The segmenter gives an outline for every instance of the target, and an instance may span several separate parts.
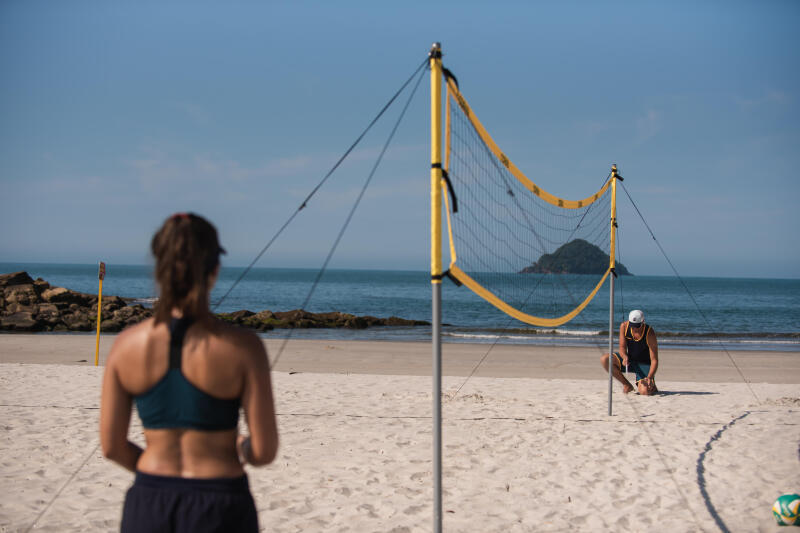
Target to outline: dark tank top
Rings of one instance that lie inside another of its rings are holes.
[[[649,346],[647,342],[647,338],[651,329],[649,325],[645,324],[643,325],[644,330],[642,338],[639,340],[634,340],[632,329],[630,323],[626,323],[625,340],[626,338],[628,356],[630,361],[646,364],[650,364],[651,361],[650,356]]]
[[[169,367],[164,377],[145,393],[135,397],[136,406],[144,427],[148,429],[169,428],[187,428],[205,431],[228,430],[236,428],[238,423],[240,399],[223,399],[215,397],[200,389],[186,379],[181,370],[183,341],[188,328],[193,322],[191,318],[174,319],[169,326],[170,334],[170,356]]]

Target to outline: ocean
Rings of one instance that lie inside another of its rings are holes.
[[[669,349],[800,351],[800,279],[717,278],[699,277],[682,278],[689,292],[675,276],[624,276],[618,281],[615,299],[615,329],[632,308],[643,309],[646,321],[657,331],[660,348]],[[579,316],[563,326],[553,329],[531,327],[507,316],[469,291],[446,280],[443,284],[443,341],[450,343],[459,342],[569,346],[592,346],[607,350],[608,310],[607,284]],[[306,309],[311,312],[339,311],[354,314],[430,321],[431,286],[428,272],[371,270],[329,270],[321,279]],[[229,312],[241,309],[283,311],[301,307],[317,274],[318,270],[253,268],[215,311]],[[41,277],[53,285],[88,293],[98,292],[97,265],[26,263],[0,263],[0,273],[25,270],[34,278]],[[108,264],[102,293],[132,298],[147,306],[152,305],[157,294],[152,277],[152,266]],[[292,339],[430,341],[431,327],[379,327],[362,330],[329,329],[293,330]],[[218,283],[212,293],[212,304],[218,301],[244,270],[238,267],[223,267]],[[289,330],[275,330],[260,334],[265,337],[285,338]]]

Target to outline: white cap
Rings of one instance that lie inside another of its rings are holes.
[[[644,313],[640,310],[634,310],[629,313],[629,322],[636,324],[641,323],[644,321]]]

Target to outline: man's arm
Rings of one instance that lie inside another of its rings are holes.
[[[625,329],[627,322],[623,322],[620,327],[619,336],[619,353],[622,359],[622,365],[627,367],[628,363],[627,345],[627,341],[625,337]],[[620,370],[625,371],[625,368]]]
[[[651,326],[648,334],[647,343],[649,347],[650,355],[650,370],[647,377],[651,380],[653,379],[655,375],[658,368],[658,347],[657,342],[656,335],[654,331]]]

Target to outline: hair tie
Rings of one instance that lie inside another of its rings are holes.
[[[189,217],[188,213],[182,212],[180,213],[176,213],[171,216],[171,219],[175,220],[180,219],[188,219]]]

